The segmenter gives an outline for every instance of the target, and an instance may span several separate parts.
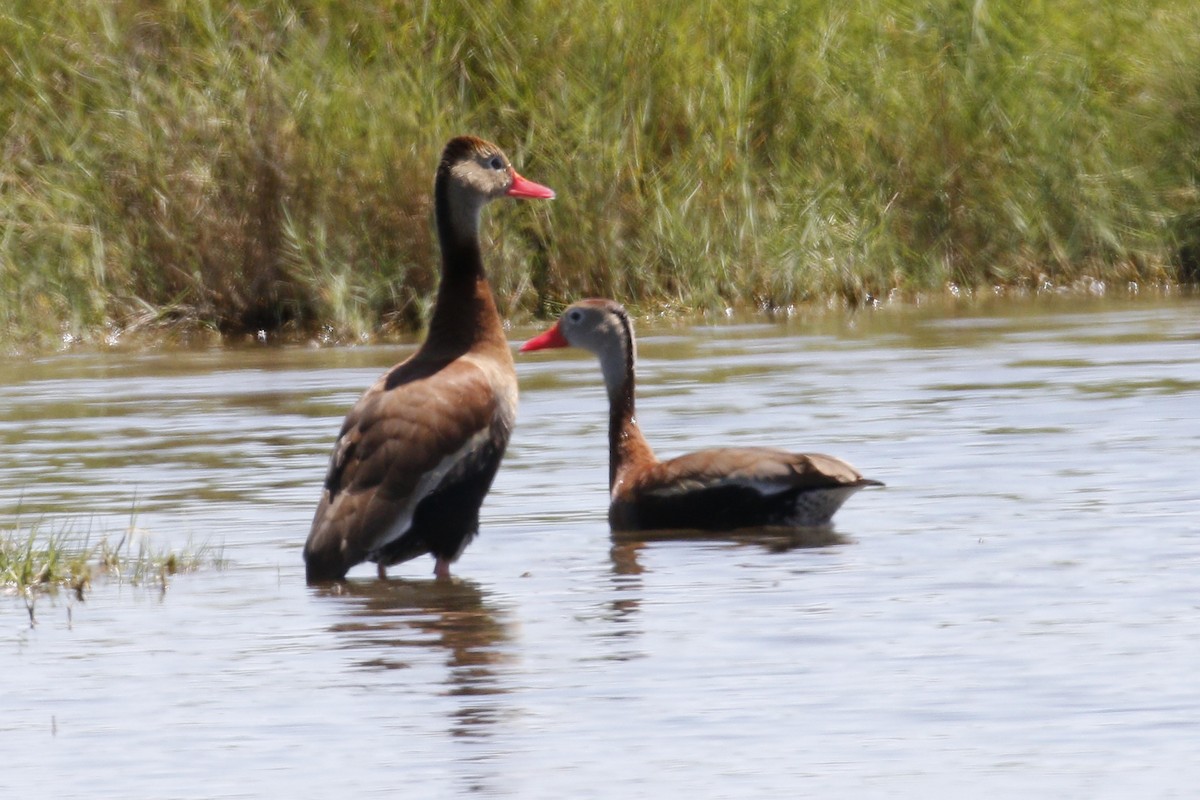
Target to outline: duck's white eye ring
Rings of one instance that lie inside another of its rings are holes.
[[[581,321],[583,317],[583,312],[577,309],[567,313],[568,321],[572,322],[577,323]]]
[[[486,163],[491,169],[500,170],[505,167],[503,159],[499,156],[495,155]]]

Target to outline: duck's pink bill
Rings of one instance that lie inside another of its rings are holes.
[[[543,349],[568,347],[569,344],[561,332],[558,323],[543,333],[525,342],[520,348],[520,352],[524,352]]]
[[[553,199],[556,195],[552,189],[524,178],[513,170],[512,174],[513,182],[507,193],[508,196],[521,198],[544,199]]]

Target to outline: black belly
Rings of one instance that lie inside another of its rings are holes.
[[[798,491],[782,492],[765,495],[750,487],[728,485],[674,495],[658,496],[649,494],[638,497],[634,502],[614,504],[610,511],[610,524],[614,530],[665,530],[674,529],[729,530],[740,528],[793,524]]]

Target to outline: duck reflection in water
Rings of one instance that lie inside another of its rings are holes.
[[[798,549],[820,548],[848,543],[852,540],[827,525],[807,528],[766,527],[725,532],[677,530],[612,532],[610,552],[613,598],[607,605],[606,619],[616,625],[609,635],[616,639],[625,640],[626,648],[612,657],[617,660],[627,660],[644,655],[627,641],[640,635],[641,629],[634,624],[646,591],[643,575],[648,571],[639,558],[643,550],[650,548],[657,542],[673,541],[686,542],[725,543],[732,547],[747,546],[760,546],[770,553],[784,553]]]
[[[726,543],[732,546],[759,546],[771,553],[784,553],[799,549],[809,549],[848,544],[853,539],[838,532],[830,525],[803,528],[779,527],[768,526],[721,532],[692,530],[630,531],[614,531],[610,534],[613,545],[610,551],[614,575],[621,576],[641,575],[645,570],[638,560],[639,551],[658,541]]]
[[[500,667],[511,658],[505,649],[512,636],[502,612],[479,586],[470,581],[384,580],[332,584],[316,589],[317,595],[346,600],[347,619],[332,626],[347,650],[362,651],[364,656],[356,665],[367,670],[407,669],[418,664],[426,653],[445,651],[447,696],[463,698],[450,731],[456,737],[488,736],[493,725],[508,714],[501,697],[509,692]]]

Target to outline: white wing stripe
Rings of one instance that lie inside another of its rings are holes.
[[[447,455],[434,467],[423,474],[404,507],[399,511],[394,522],[372,541],[370,548],[372,555],[405,534],[411,526],[417,505],[427,496],[437,489],[448,474],[452,472],[456,466],[482,446],[489,439],[491,434],[487,428],[483,428],[470,437],[459,449]]]
[[[669,485],[650,490],[645,494],[661,497],[666,497],[685,494],[690,492],[726,486],[740,486],[752,489],[764,496],[769,496],[781,493],[795,487],[786,483],[756,480],[749,478],[723,476],[713,480],[683,479],[676,481]]]

